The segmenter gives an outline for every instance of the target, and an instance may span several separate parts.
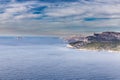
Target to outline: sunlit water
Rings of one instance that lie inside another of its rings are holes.
[[[72,49],[66,48],[66,44],[60,39],[56,37],[26,37],[21,39],[17,39],[14,37],[0,37],[0,80],[120,80],[120,54],[107,52],[103,51],[100,52],[96,51],[80,51]]]

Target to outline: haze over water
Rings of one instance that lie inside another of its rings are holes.
[[[97,52],[99,51],[81,51],[67,48],[65,42],[57,37],[23,37],[23,38],[19,40],[14,37],[0,37],[0,80],[119,80],[120,78],[120,63],[119,65],[120,58],[120,54],[116,53],[112,53],[105,51]]]

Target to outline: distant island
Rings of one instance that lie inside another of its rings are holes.
[[[68,46],[72,48],[78,49],[93,50],[99,50],[99,51],[103,50],[114,51],[118,51],[119,53],[120,49],[120,32],[103,32],[101,33],[94,33],[93,35],[89,36],[83,36],[85,37],[81,36],[75,36],[69,37],[65,39],[68,43]]]

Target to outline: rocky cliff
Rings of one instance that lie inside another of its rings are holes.
[[[84,49],[97,50],[109,50],[116,51],[120,51],[120,33],[118,32],[104,32],[100,33],[95,33],[91,36],[81,37],[82,36],[72,37],[67,39],[69,45],[73,47],[72,48],[80,49]]]

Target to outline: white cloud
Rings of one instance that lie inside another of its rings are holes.
[[[0,28],[7,31],[14,29],[13,32],[28,33],[32,32],[37,34],[46,33],[50,33],[55,32],[57,33],[57,29],[61,30],[59,32],[58,30],[59,34],[61,32],[69,31],[71,32],[75,30],[79,32],[79,30],[82,31],[82,30],[85,31],[90,30],[95,28],[113,27],[118,28],[119,31],[120,29],[119,27],[120,23],[120,0],[95,0],[89,1],[81,0],[78,2],[74,2],[66,3],[68,2],[56,3],[46,3],[34,1],[30,1],[22,3],[15,2],[17,1],[15,0],[11,0],[11,3],[10,3],[6,5],[4,4],[0,5],[0,10],[2,11],[0,14],[0,24],[2,24],[2,26],[7,26],[4,28],[0,26]],[[39,14],[33,14],[32,10],[31,12],[30,10],[36,7],[40,7],[41,6],[46,6],[48,7]],[[84,17],[85,18],[103,18],[103,20],[85,21]],[[35,18],[42,18],[36,20]],[[106,19],[104,21],[104,18],[108,18]],[[78,26],[77,28],[74,26]],[[14,26],[16,27],[11,27]],[[112,29],[115,30],[117,29]],[[33,20],[34,18],[34,22]],[[110,28],[106,28],[108,29]],[[37,27],[34,27],[35,26]],[[72,28],[73,27],[75,28]]]
[[[30,18],[36,18],[42,16],[38,14],[38,15],[36,14],[32,14],[32,12],[30,13],[27,12],[32,8],[32,5],[38,5],[38,3],[34,2],[28,2],[22,3],[18,3],[14,0],[11,1],[13,2],[6,5],[4,5],[4,4],[0,6],[0,10],[4,11],[2,12],[4,13],[0,13],[0,23],[13,22],[17,20],[27,19]]]
[[[101,4],[99,0],[98,1],[92,2],[82,3],[78,2],[66,4],[65,2],[63,5],[56,7],[58,6],[51,7],[47,9],[46,9],[45,13],[47,16],[56,17],[63,17],[77,15],[83,17],[111,17],[109,18],[114,17],[114,15],[120,16],[120,4],[110,4],[109,2],[106,4],[102,3]]]
[[[36,14],[32,14],[27,12],[28,11],[32,8],[36,6],[48,6],[48,8],[46,8],[44,12],[41,12],[43,13],[39,15],[44,15],[48,17],[50,19],[51,17],[51,20],[54,16],[55,18],[66,17],[71,17],[75,18],[72,16],[77,16],[82,18],[87,17],[96,17],[100,18],[102,17],[113,18],[120,17],[120,4],[115,4],[120,2],[119,0],[105,0],[103,1],[99,0],[91,1],[87,1],[81,0],[80,2],[64,3],[40,3],[32,1],[33,2],[18,3],[14,1],[16,0],[12,0],[13,3],[8,4],[4,9],[4,13],[2,14],[0,14],[1,19],[5,18],[7,21],[7,16],[8,18],[8,20],[10,16],[16,17],[17,16],[17,19],[23,19],[19,17],[27,16],[25,15],[27,14],[32,17],[36,16]],[[15,14],[19,14],[19,15],[15,15]],[[6,16],[4,16],[5,14]],[[64,21],[64,18],[63,19]]]
[[[27,9],[25,6],[19,6],[17,7],[8,8],[4,11],[7,13],[18,13],[21,12],[19,13],[23,12],[22,13],[28,10]]]
[[[18,20],[23,19],[33,18],[37,18],[41,16],[37,14],[25,14],[16,16],[15,17],[14,19]]]

